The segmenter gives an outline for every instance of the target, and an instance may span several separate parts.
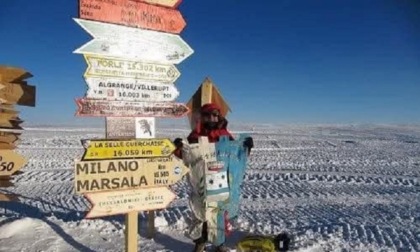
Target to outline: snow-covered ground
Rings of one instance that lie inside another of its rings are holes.
[[[239,228],[228,241],[230,245],[246,234],[276,234],[284,230],[295,235],[295,251],[420,251],[420,126],[352,126],[346,125],[324,126],[314,126],[233,125],[234,132],[249,132],[254,138],[256,147],[251,156],[243,187]],[[104,137],[103,129],[88,128],[84,129],[66,128],[37,127],[27,128],[17,151],[30,159],[29,164],[9,183],[1,182],[0,193],[19,194],[19,202],[0,202],[0,251],[124,251],[124,216],[116,216],[87,220],[83,218],[90,206],[87,200],[73,192],[73,160],[81,157],[83,152],[80,139]],[[146,239],[146,215],[140,212],[139,251],[191,251],[194,245],[184,236],[191,214],[187,206],[187,187],[184,181],[172,187],[178,196],[168,209],[158,211],[156,220],[157,232],[153,240]],[[168,128],[158,131],[158,137],[185,137],[188,133],[187,129]]]

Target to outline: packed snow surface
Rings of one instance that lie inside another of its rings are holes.
[[[241,209],[238,228],[228,240],[228,244],[233,248],[236,241],[247,234],[275,235],[281,232],[288,232],[295,237],[293,251],[420,251],[420,126],[352,125],[317,126],[277,126],[268,125],[233,125],[233,134],[248,133],[254,137],[255,146],[249,159],[247,171],[242,188]],[[19,202],[0,202],[0,251],[124,251],[124,215],[93,219],[83,219],[91,205],[84,197],[74,193],[74,161],[83,155],[80,139],[104,138],[104,129],[86,128],[31,127],[25,130],[21,137],[22,141],[16,151],[29,159],[28,165],[9,182],[1,181],[0,194],[18,194]],[[139,251],[192,251],[193,243],[184,236],[192,217],[187,204],[189,188],[184,180],[170,188],[176,193],[177,197],[166,210],[157,211],[155,220],[157,231],[154,239],[146,239],[147,218],[145,213],[139,213]],[[159,128],[158,137],[187,137],[187,128]]]

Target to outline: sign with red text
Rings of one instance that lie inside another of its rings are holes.
[[[159,5],[172,8],[176,8],[182,1],[183,0],[139,0],[137,1],[144,2],[152,4]]]
[[[83,19],[91,20],[122,25],[139,28],[149,29],[159,31],[179,34],[184,28],[186,24],[181,14],[178,10],[166,8],[145,3],[128,0],[115,0],[111,1],[95,0],[79,0],[80,7],[79,10],[79,17]]]
[[[175,86],[170,84],[148,82],[138,81],[134,79],[112,78],[85,78],[88,85],[88,90],[86,96],[87,98],[109,100],[132,101],[169,102],[174,100],[178,97],[179,93]]]
[[[181,117],[187,114],[189,110],[184,104],[180,103],[151,102],[137,102],[115,101],[96,100],[80,98],[75,100],[78,107],[76,114],[78,116],[103,117],[142,117]]]

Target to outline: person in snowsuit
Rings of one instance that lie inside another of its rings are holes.
[[[228,136],[230,140],[235,140],[227,128],[228,122],[221,114],[220,109],[217,105],[212,103],[209,103],[202,106],[200,110],[200,118],[199,122],[196,127],[189,135],[187,139],[190,144],[198,143],[198,139],[203,136],[207,136],[210,143],[217,142],[221,136]],[[203,222],[202,225],[201,237],[194,239],[195,247],[193,252],[200,252],[204,251],[206,243],[208,239],[207,226],[207,222]],[[182,139],[178,138],[174,141],[176,148],[174,154],[180,158],[182,158]],[[244,140],[244,145],[248,150],[248,154],[250,154],[250,150],[254,147],[253,140],[250,136]],[[231,251],[227,247],[222,244],[217,247],[216,251],[220,252]]]

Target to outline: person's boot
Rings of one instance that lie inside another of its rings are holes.
[[[223,244],[218,246],[217,245],[215,252],[230,252],[231,250],[230,248]]]
[[[196,243],[195,241],[195,246],[193,252],[204,252],[206,245],[206,243],[202,241],[197,241]]]

